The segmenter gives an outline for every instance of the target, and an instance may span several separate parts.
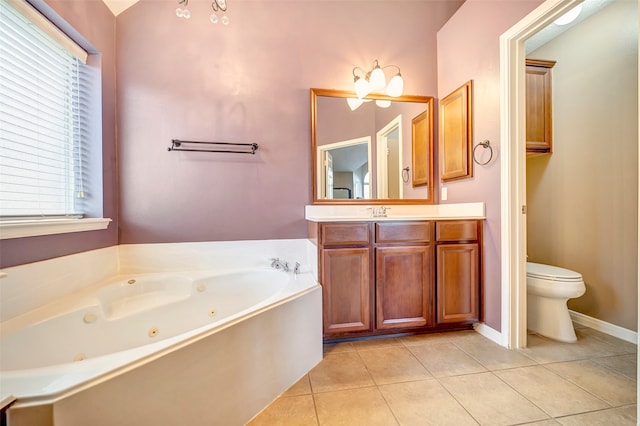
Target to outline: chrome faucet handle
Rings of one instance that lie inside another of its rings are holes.
[[[301,265],[298,261],[297,263],[296,261],[294,269],[294,274],[298,274],[301,273]]]
[[[271,265],[269,265],[273,268],[277,268],[279,261],[280,263],[279,258],[271,258]]]
[[[289,270],[289,263],[285,261],[285,262],[282,263],[282,267],[284,272],[289,272],[290,268]]]

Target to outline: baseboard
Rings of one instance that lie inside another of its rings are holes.
[[[638,336],[637,332],[597,319],[569,309],[570,317],[574,323],[585,326],[604,333],[626,341],[632,343],[637,344],[638,340]]]
[[[504,346],[503,337],[501,333],[497,331],[483,323],[476,323],[473,327],[476,332],[502,346]]]

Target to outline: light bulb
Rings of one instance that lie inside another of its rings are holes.
[[[229,21],[229,18],[225,15],[224,15],[221,20],[221,21],[223,25],[228,25]]]
[[[210,17],[210,21],[212,24],[216,24],[218,22],[218,18],[215,14],[211,14]]]
[[[362,106],[363,101],[362,99],[354,98],[347,98],[347,102],[349,107],[350,107],[351,111],[353,111],[359,107],[361,104]]]
[[[389,100],[379,100],[381,99],[375,101],[377,106],[382,108],[386,108],[390,107],[391,103],[391,101]]]
[[[402,77],[400,73],[398,73],[391,79],[387,87],[386,92],[389,96],[396,97],[402,95],[403,91],[403,81]]]
[[[189,19],[191,15],[189,10],[188,9],[184,9],[182,14],[185,19]]]
[[[357,77],[356,78],[354,85],[354,89],[358,98],[362,99],[363,98],[371,91],[369,83],[363,78]]]
[[[383,71],[377,64],[372,71],[369,78],[370,85],[372,91],[379,90],[384,88],[386,84],[385,76]]]
[[[180,18],[184,17],[183,16],[183,10],[181,8],[177,8],[176,11],[176,16]]]
[[[580,13],[582,8],[582,3],[581,3],[576,6],[554,21],[555,25],[565,25],[570,23],[576,19]]]

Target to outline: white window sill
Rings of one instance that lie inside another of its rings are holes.
[[[57,234],[87,231],[106,229],[111,221],[109,218],[86,218],[82,219],[56,219],[34,220],[21,220],[0,222],[0,240],[8,239]]]

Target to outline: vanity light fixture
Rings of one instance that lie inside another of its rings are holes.
[[[179,18],[189,19],[191,16],[191,14],[188,8],[188,0],[178,0],[179,7],[176,10],[176,16]],[[183,8],[181,7],[179,6],[183,6]]]
[[[209,19],[212,24],[217,24],[219,21],[226,26],[229,22],[229,18],[223,13],[227,11],[227,0],[213,0],[211,4],[212,12]],[[178,4],[179,6],[176,10],[176,16],[180,18],[188,19],[191,17],[191,13],[188,7],[189,0],[178,0]],[[218,12],[222,12],[223,14],[220,20],[217,15]]]
[[[366,97],[369,93],[379,91],[385,88],[385,93],[390,96],[395,97],[402,95],[404,83],[400,72],[400,68],[396,65],[389,65],[381,67],[376,59],[371,70],[366,71],[359,67],[354,67],[352,72],[354,79],[354,91],[359,99]],[[384,70],[391,67],[395,67],[398,71],[391,79],[387,86],[386,78]]]
[[[214,0],[211,5],[213,12],[210,16],[210,22],[215,25],[218,21],[218,18],[216,14],[218,11],[226,12],[227,8],[227,0]],[[229,22],[229,18],[224,13],[220,21],[226,26]]]

